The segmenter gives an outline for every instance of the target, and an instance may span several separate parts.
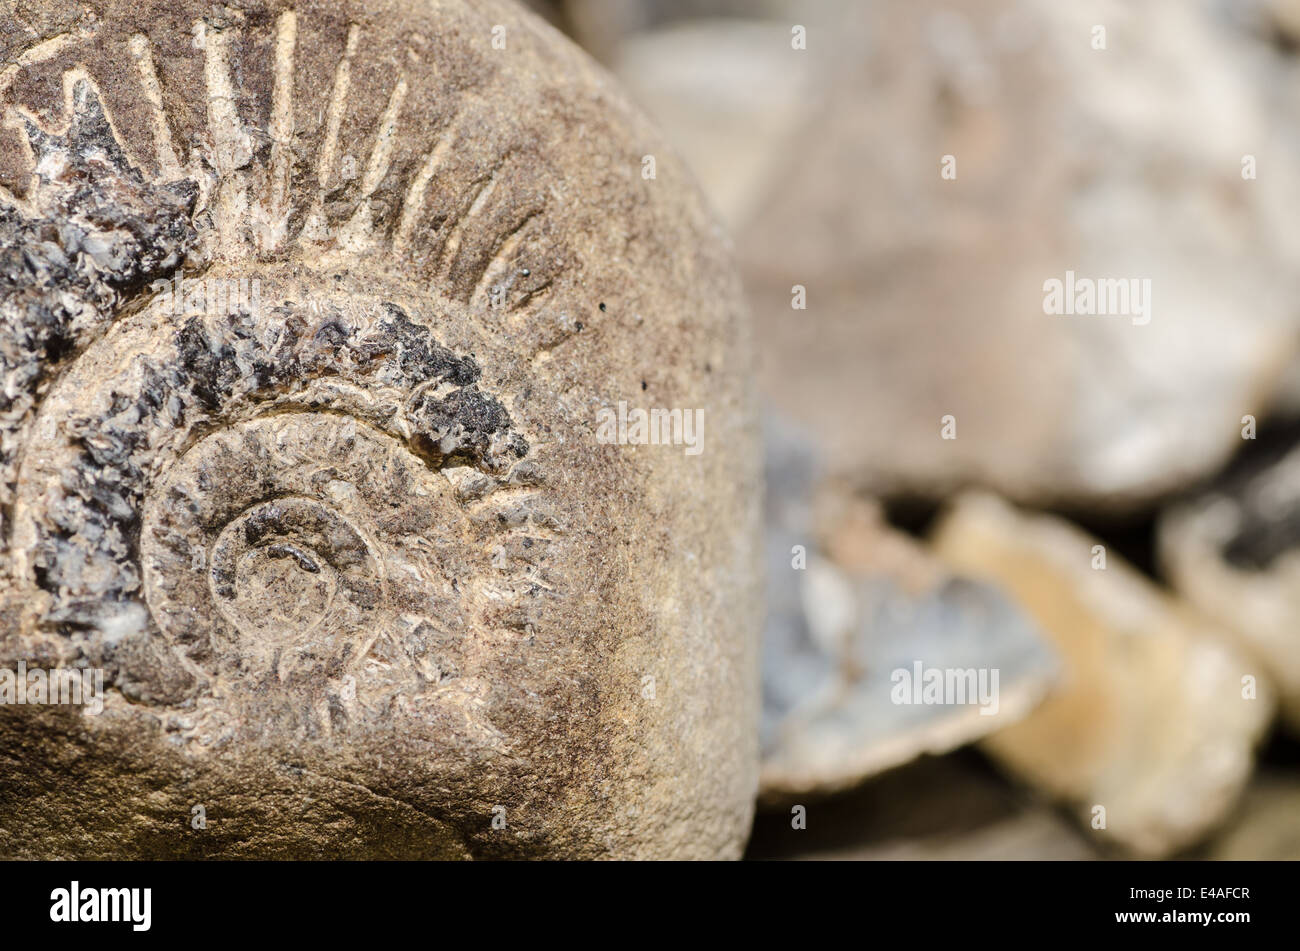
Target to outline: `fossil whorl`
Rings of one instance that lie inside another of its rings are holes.
[[[0,662],[103,668],[105,713],[69,721],[67,710],[0,710],[0,756],[37,743],[77,747],[90,777],[62,777],[55,754],[31,786],[0,795],[0,849],[17,826],[40,828],[27,855],[255,853],[264,825],[288,827],[275,841],[284,854],[727,855],[743,843],[754,779],[754,441],[741,310],[725,247],[686,174],[607,79],[549,28],[505,2],[393,3],[52,3],[0,34],[0,377]],[[596,411],[630,398],[648,405],[704,409],[709,450],[600,444]],[[157,839],[156,829],[206,796],[229,821],[204,838]],[[48,790],[66,781],[107,803],[89,820]],[[402,831],[358,846],[355,833],[396,809]],[[306,783],[335,826],[299,822]],[[127,829],[102,847],[87,822]]]

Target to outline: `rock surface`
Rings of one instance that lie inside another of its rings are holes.
[[[6,400],[0,407],[0,666],[102,670],[104,710],[36,703],[0,706],[0,855],[7,857],[738,857],[748,832],[757,780],[758,470],[746,317],[728,247],[683,168],[606,75],[551,28],[508,2],[248,2],[220,9],[192,0],[55,0],[0,20],[0,104],[15,121],[0,130],[0,310]],[[704,411],[703,449],[598,442],[597,411],[620,402]],[[657,178],[640,177],[644,154],[657,155]]]
[[[790,140],[804,128],[808,103],[824,93],[819,59],[789,55],[790,24],[780,21],[720,18],[686,21],[631,35],[618,45],[615,69],[635,97],[653,115],[666,116],[673,140],[723,218],[733,229],[745,229],[760,212],[773,181],[785,172]]]
[[[1225,861],[1300,861],[1300,786],[1292,775],[1263,773],[1248,789],[1233,817],[1209,852],[1208,858]]]
[[[1062,687],[1024,719],[984,741],[983,747],[1015,776],[1073,805],[1082,823],[1101,839],[1143,856],[1160,857],[1195,843],[1225,818],[1250,774],[1255,746],[1270,721],[1275,704],[1266,679],[1258,678],[1252,697],[1242,681],[1258,669],[1195,614],[1147,582],[1111,552],[1100,569],[1095,541],[1056,517],[1022,514],[992,495],[962,495],[935,530],[935,550],[956,569],[1000,585],[1037,622],[1063,654],[1065,668]]]
[[[1293,450],[1268,464],[1252,463],[1249,468],[1238,467],[1211,492],[1173,507],[1161,516],[1159,542],[1162,569],[1180,595],[1236,638],[1240,647],[1257,660],[1278,689],[1284,714],[1293,730],[1300,730],[1300,450]]]
[[[840,5],[809,26],[807,50],[790,49],[790,24],[815,17],[798,4],[747,25],[674,25],[628,43],[617,68],[699,169],[718,204],[732,217],[759,329],[761,384],[766,395],[819,441],[831,470],[878,494],[922,490],[938,496],[973,481],[1026,501],[1126,508],[1188,484],[1216,469],[1237,445],[1241,416],[1263,413],[1297,341],[1295,301],[1300,232],[1290,211],[1300,204],[1300,169],[1291,122],[1297,65],[1211,0],[1076,4],[1047,0],[885,0]],[[1150,316],[1055,316],[1044,313],[1044,284],[1069,272],[1090,280],[1150,280]],[[957,439],[939,439],[940,420],[956,417]],[[806,288],[806,311],[791,310],[794,285]],[[1095,25],[1107,29],[1105,50],[1092,48]],[[955,179],[941,177],[944,156],[954,157]],[[1242,178],[1246,155],[1254,157],[1257,178]],[[738,114],[752,118],[732,136]]]
[[[989,734],[1025,716],[1046,693],[1056,671],[1055,658],[1024,615],[992,587],[952,575],[913,540],[886,525],[877,505],[817,484],[806,453],[789,433],[770,427],[768,457],[768,618],[764,633],[761,795],[775,803],[840,790],[925,754],[943,753]],[[932,702],[902,682],[926,678],[933,671],[961,675],[963,695],[945,695]]]
[[[962,753],[936,758],[925,758],[865,782],[860,788],[833,797],[802,800],[804,828],[793,828],[791,806],[760,812],[747,856],[757,859],[836,860],[937,860],[948,861],[1089,860],[1099,856],[1088,836],[1047,804],[1009,788],[985,766]]]

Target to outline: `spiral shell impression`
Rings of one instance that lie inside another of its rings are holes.
[[[14,14],[0,39],[0,667],[101,672],[103,709],[39,701],[0,705],[0,852],[5,857],[726,857],[740,854],[755,790],[757,473],[745,319],[727,245],[684,169],[609,79],[553,29],[507,2],[54,2]],[[598,440],[597,413],[620,402],[703,411],[702,450]]]

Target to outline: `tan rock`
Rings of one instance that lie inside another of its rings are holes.
[[[1296,342],[1299,176],[1290,89],[1300,88],[1295,63],[1232,21],[1227,4],[1196,0],[1075,4],[1051,0],[883,0],[844,3],[809,25],[807,50],[791,49],[789,26],[815,17],[805,4],[788,4],[785,18],[673,24],[629,41],[617,63],[621,74],[691,159],[718,205],[732,218],[759,330],[761,384],[766,395],[821,444],[831,469],[877,494],[908,490],[941,494],[974,481],[1021,499],[1126,507],[1188,484],[1216,469],[1237,445],[1239,418],[1264,411]],[[1085,280],[1150,280],[1150,311],[1121,317],[1044,314],[1045,281],[1066,281],[1068,271]],[[955,416],[957,439],[939,439],[941,419]],[[805,288],[806,310],[791,309],[794,286]],[[1106,27],[1106,50],[1092,48],[1095,25]],[[953,156],[955,179],[941,177],[944,156]],[[1253,157],[1257,178],[1242,178],[1246,155]]]
[[[1284,714],[1292,728],[1300,731],[1300,450],[1294,450],[1269,464],[1237,471],[1205,495],[1170,508],[1160,520],[1159,545],[1162,568],[1178,593],[1229,633],[1278,688]]]
[[[791,138],[804,128],[809,100],[821,96],[825,77],[821,58],[790,55],[790,22],[779,20],[727,19],[716,18],[684,21],[627,36],[617,47],[613,68],[651,115],[665,117],[671,136],[724,220],[735,229],[747,226],[759,212],[773,181],[784,176]]]
[[[1274,40],[1287,47],[1293,53],[1300,44],[1300,4],[1293,0],[1245,0],[1238,6],[1234,5],[1234,11],[1245,21],[1256,28],[1261,34]]]
[[[5,386],[0,401],[0,666],[102,670],[103,709],[28,703],[0,706],[0,855],[7,857],[738,857],[747,834],[757,780],[757,459],[745,313],[726,244],[683,168],[612,81],[551,28],[508,2],[252,2],[225,9],[192,0],[57,0],[11,13],[0,28],[0,104],[15,121],[0,132],[0,350]],[[597,414],[620,403],[703,412],[702,443],[604,444]],[[653,153],[658,176],[642,179],[642,156]]]
[[[1294,778],[1281,773],[1263,775],[1250,786],[1228,825],[1216,839],[1209,852],[1210,859],[1227,861],[1300,861],[1300,786]]]
[[[1254,747],[1270,720],[1274,704],[1267,682],[1258,680],[1256,697],[1250,699],[1242,678],[1257,672],[1254,666],[1206,623],[1141,577],[1113,553],[1100,552],[1094,539],[1055,517],[1019,513],[991,495],[963,495],[935,530],[935,548],[956,569],[998,584],[1039,624],[1065,657],[1062,687],[1026,718],[984,741],[983,747],[1017,777],[1071,804],[1084,824],[1099,836],[1143,856],[1161,856],[1194,843],[1224,818],[1250,774]],[[1103,553],[1105,568],[1093,567]]]

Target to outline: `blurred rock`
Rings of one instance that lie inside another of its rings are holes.
[[[1022,718],[1045,694],[1055,670],[1055,659],[1022,614],[992,587],[952,576],[908,537],[886,526],[876,504],[815,487],[815,466],[787,432],[769,430],[768,481],[768,619],[764,634],[761,795],[768,802],[841,789],[924,754],[948,751]],[[962,681],[962,692],[917,702],[922,687],[909,685],[936,672]]]
[[[628,36],[618,48],[616,71],[631,84],[633,94],[652,115],[671,116],[672,144],[681,152],[726,223],[735,231],[753,217],[771,179],[778,173],[788,142],[803,124],[809,99],[821,94],[812,86],[817,60],[791,55],[789,23],[734,19],[711,19],[682,22],[667,28]]]
[[[1040,807],[958,836],[931,841],[889,843],[878,847],[843,851],[826,857],[839,859],[912,861],[927,860],[950,861],[1073,861],[1088,860],[1095,857],[1069,823],[1047,808]]]
[[[1291,728],[1300,731],[1300,451],[1300,447],[1266,465],[1245,461],[1215,489],[1196,500],[1175,506],[1160,519],[1159,550],[1163,571],[1181,595],[1233,635],[1278,687],[1284,713]]]
[[[885,0],[840,5],[801,51],[789,48],[789,14],[745,30],[701,23],[636,37],[617,66],[696,168],[732,223],[759,325],[763,389],[823,446],[831,473],[849,476],[874,494],[922,490],[938,495],[975,481],[1022,500],[1128,507],[1187,484],[1219,466],[1236,444],[1240,416],[1261,413],[1297,344],[1300,172],[1293,89],[1300,85],[1294,62],[1211,0],[1073,4],[1050,0]],[[1044,282],[1078,278],[1151,281],[1150,317],[1045,315]],[[958,439],[939,439],[940,419],[956,416]],[[807,311],[791,310],[792,286],[806,287]],[[1093,25],[1106,26],[1106,50],[1093,50]],[[956,179],[939,175],[945,155],[956,158]],[[1258,178],[1242,179],[1245,155],[1253,156]]]
[[[1097,857],[1084,835],[1050,808],[1011,789],[974,756],[958,754],[937,758],[926,758],[870,780],[850,793],[804,801],[806,828],[792,828],[790,807],[759,813],[746,857],[756,859],[840,860],[1084,860]]]
[[[1226,14],[1234,17],[1243,25],[1253,29],[1263,37],[1270,39],[1288,52],[1294,53],[1300,46],[1300,0],[1219,0]]]
[[[983,742],[984,749],[1022,780],[1073,805],[1085,827],[1141,856],[1160,857],[1195,843],[1224,818],[1251,772],[1254,747],[1271,719],[1274,703],[1266,682],[1258,682],[1258,699],[1244,699],[1242,676],[1256,672],[1249,661],[1207,629],[1196,615],[1154,587],[1111,552],[1099,570],[1097,542],[1058,518],[1021,514],[993,496],[970,494],[961,497],[935,530],[935,550],[957,569],[999,583],[1036,621],[1065,655],[1064,685],[1025,719]],[[1104,807],[1105,829],[1095,828],[1096,806]]]
[[[1234,861],[1300,861],[1300,782],[1293,776],[1274,775],[1262,778],[1248,789],[1235,813],[1235,818],[1213,845],[1209,854],[1210,859]]]
[[[786,25],[787,32],[790,23],[827,22],[827,14],[832,18],[841,13],[844,0],[550,0],[563,8],[567,29],[581,45],[604,63],[616,62],[625,44],[635,41],[640,35],[708,19],[725,19],[731,21],[793,18]]]
[[[1268,4],[1273,21],[1273,26],[1284,39],[1294,47],[1300,44],[1300,3],[1295,0],[1271,0]]]

